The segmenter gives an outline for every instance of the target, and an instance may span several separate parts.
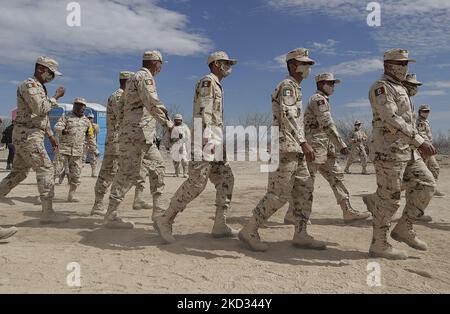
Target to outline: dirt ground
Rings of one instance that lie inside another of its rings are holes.
[[[34,172],[5,199],[0,202],[0,224],[4,226],[16,225],[20,230],[13,238],[0,242],[0,293],[272,293],[450,293],[450,250],[449,241],[450,223],[449,198],[433,198],[427,212],[435,219],[432,223],[417,225],[417,232],[429,245],[429,252],[419,252],[392,240],[395,247],[408,250],[410,258],[405,261],[390,261],[382,259],[368,259],[367,253],[371,237],[371,221],[348,225],[343,224],[340,210],[328,185],[320,176],[317,180],[310,232],[317,238],[328,242],[329,248],[325,252],[296,249],[290,244],[293,234],[293,226],[285,226],[282,221],[287,208],[280,209],[261,232],[262,238],[269,243],[270,250],[265,253],[250,252],[236,239],[214,239],[209,235],[213,224],[215,190],[210,183],[203,194],[188,206],[185,212],[178,216],[173,230],[179,242],[172,245],[162,245],[150,222],[151,210],[133,211],[131,207],[134,190],[130,191],[120,209],[122,216],[136,222],[135,230],[107,230],[102,228],[102,219],[88,217],[93,203],[95,179],[88,176],[91,170],[87,164],[83,171],[82,183],[78,194],[81,199],[79,204],[66,204],[67,185],[56,186],[55,208],[72,216],[70,223],[59,226],[41,226],[38,219],[40,207],[35,205],[37,191]],[[231,164],[235,174],[235,189],[232,208],[228,220],[233,227],[240,228],[247,220],[258,201],[264,195],[267,183],[267,175],[259,172],[259,164],[238,162]],[[364,176],[357,174],[345,175],[353,206],[358,210],[364,207],[361,196],[376,189],[372,166],[371,176]],[[168,164],[164,202],[165,206],[183,179],[173,177],[173,166]],[[68,287],[66,279],[73,269],[67,270],[68,264],[73,262],[80,264],[81,287]],[[440,189],[450,196],[450,159],[444,157]],[[374,262],[379,263],[381,286],[368,285],[367,281],[374,273],[368,264]],[[352,168],[355,173],[360,170],[356,163]],[[2,169],[0,179],[8,174]],[[145,198],[151,200],[148,190]],[[2,161],[0,169],[6,168]]]

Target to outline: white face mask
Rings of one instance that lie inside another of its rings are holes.
[[[334,85],[332,85],[325,83],[322,88],[322,90],[327,96],[331,96],[334,92]]]
[[[395,78],[400,81],[404,81],[405,80],[408,73],[408,65],[403,65],[389,64],[390,70],[390,75],[391,73],[394,77]]]
[[[411,97],[416,95],[418,91],[418,87],[416,86],[408,86],[405,88],[407,88],[409,96],[411,96]]]
[[[45,73],[42,73],[41,77],[44,82],[45,83],[49,83],[54,80],[54,75],[51,74],[47,72],[43,72]]]
[[[296,69],[296,73],[300,73],[301,74],[303,79],[305,79],[310,75],[311,71],[311,65],[303,64],[302,65],[298,65]]]
[[[229,76],[232,72],[232,68],[231,65],[230,65],[223,63],[222,63],[220,67],[221,71],[223,76],[225,77]]]

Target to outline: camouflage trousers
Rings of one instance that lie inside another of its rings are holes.
[[[92,169],[95,170],[97,166],[98,162],[98,156],[94,153],[96,153],[96,151],[92,149],[89,145],[85,145],[83,149],[83,153],[82,164],[83,168],[86,162],[87,156],[88,154],[89,156],[89,162]]]
[[[54,172],[53,165],[46,151],[43,138],[38,138],[29,137],[20,141],[13,141],[16,148],[16,154],[13,162],[12,169],[8,176],[3,179],[0,183],[0,194],[6,195],[14,188],[27,178],[30,168],[34,170],[36,174],[37,185],[41,200],[49,199],[53,199],[54,193]]]
[[[68,169],[68,180],[70,185],[80,186],[81,182],[81,175],[83,164],[83,160],[82,156],[76,156],[64,155],[63,153],[62,157],[63,155],[64,160],[67,165]]]
[[[110,201],[120,203],[133,185],[144,187],[146,177],[149,176],[150,182],[150,190],[153,195],[162,195],[165,185],[164,181],[165,171],[164,161],[156,145],[151,145],[144,142],[137,141],[121,144],[120,153],[119,169],[117,173],[114,177],[113,183],[111,188]]]
[[[422,159],[407,162],[387,161],[375,161],[374,164],[376,172],[378,190],[374,196],[375,204],[375,209],[373,215],[373,222],[374,228],[389,228],[392,218],[400,206],[401,196],[401,190],[406,189],[406,204],[403,212],[408,218],[413,219],[423,216],[424,212],[430,201],[434,193],[435,187],[435,181],[433,176],[426,166]]]
[[[54,174],[55,180],[60,177],[63,173],[63,172],[68,173],[69,173],[69,171],[66,160],[65,159],[62,154],[58,153],[60,152],[55,152],[55,156],[53,161],[54,169]]]
[[[314,185],[317,172],[319,172],[326,180],[329,184],[333,192],[338,205],[344,200],[349,198],[349,193],[343,182],[344,178],[343,172],[336,159],[328,157],[327,161],[323,164],[312,163],[308,163],[308,167],[311,177],[313,184]]]
[[[102,163],[100,171],[96,182],[95,189],[95,194],[105,195],[108,189],[113,182],[114,178],[117,174],[119,169],[119,163],[120,155],[110,154],[105,154]],[[140,172],[140,177],[136,189],[143,191],[145,187],[145,179],[147,175],[147,172],[143,165]],[[149,182],[153,185],[158,186],[158,182],[160,181],[161,174],[157,174],[157,182]]]
[[[347,162],[346,169],[349,169],[353,162],[359,158],[360,159],[363,170],[366,169],[367,165],[368,158],[364,145],[356,145],[356,144],[352,146]]]
[[[280,153],[280,158],[279,165],[276,171],[269,173],[267,192],[253,211],[254,215],[261,225],[289,201],[292,201],[294,219],[299,220],[308,220],[311,213],[313,198],[313,180],[308,170],[303,154],[295,153]]]
[[[440,169],[439,163],[437,161],[435,156],[432,156],[425,159],[424,160],[425,163],[427,167],[431,172],[436,181],[439,179]]]
[[[204,190],[209,179],[215,186],[216,190],[216,198],[215,203],[216,207],[227,211],[230,207],[234,186],[234,176],[230,165],[226,162],[193,161],[189,163],[189,177],[177,190],[171,200],[170,207],[174,209],[178,212],[182,212],[188,204],[200,195]]]

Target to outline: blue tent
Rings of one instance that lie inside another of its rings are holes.
[[[93,103],[88,103],[85,114],[87,116],[92,113],[94,114],[94,123],[98,123],[100,131],[97,137],[97,143],[100,154],[100,159],[103,159],[105,146],[106,134],[106,107],[99,104]],[[66,114],[72,111],[73,105],[71,104],[58,104],[59,108],[54,109],[49,112],[50,125],[53,129],[59,118],[64,114]],[[53,151],[51,144],[46,137],[45,146],[51,160],[55,159]]]

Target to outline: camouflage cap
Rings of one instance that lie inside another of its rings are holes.
[[[360,120],[356,120],[354,124],[355,126],[358,125],[362,125],[362,122]]]
[[[214,52],[208,57],[207,64],[209,65],[214,62],[216,61],[223,60],[231,62],[232,65],[236,65],[237,64],[237,60],[235,59],[230,59],[228,54],[226,52],[222,51],[216,51],[218,52]]]
[[[183,120],[183,118],[181,114],[177,114],[174,116],[174,120]]]
[[[409,83],[413,85],[421,86],[424,84],[420,82],[417,79],[416,74],[408,74],[404,82],[405,82]]]
[[[55,60],[45,56],[41,56],[37,58],[36,63],[37,64],[41,65],[46,67],[51,71],[57,76],[62,76],[62,73],[58,71],[59,67],[59,63]]]
[[[313,59],[309,58],[309,50],[305,48],[298,48],[293,50],[286,55],[286,62],[287,62],[293,59],[306,63],[309,63],[313,65],[315,64],[315,61]]]
[[[341,80],[335,78],[333,74],[334,73],[326,72],[325,73],[321,73],[319,74],[315,77],[316,83],[322,81],[332,81],[338,84],[341,83]]]
[[[408,50],[404,49],[394,48],[396,49],[391,49],[386,51],[384,54],[384,61],[401,61],[416,62],[416,60],[414,59],[409,59],[409,54]]]
[[[132,78],[130,77],[134,75],[134,72],[126,71],[121,71],[119,77],[121,79],[127,79]]]
[[[152,51],[148,51],[144,52],[143,56],[143,60],[148,61],[158,61],[163,62],[163,58],[161,52],[157,51],[158,50],[154,50]]]
[[[431,110],[430,105],[426,104],[424,104],[419,107],[419,111],[429,111]]]
[[[87,106],[87,102],[86,99],[79,97],[78,97],[74,99],[73,104],[81,104]]]

